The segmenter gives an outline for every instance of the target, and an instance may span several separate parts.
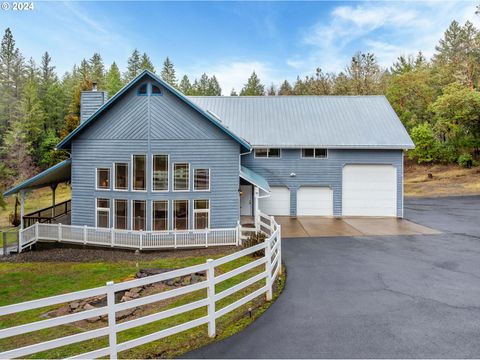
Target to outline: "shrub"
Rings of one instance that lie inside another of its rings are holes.
[[[266,238],[266,235],[262,233],[258,232],[256,232],[250,236],[242,243],[242,247],[247,248],[251,247],[264,242]],[[256,257],[260,257],[264,255],[264,250],[255,251],[252,255]]]
[[[477,165],[476,161],[473,158],[471,154],[467,153],[464,153],[459,156],[457,161],[459,165],[466,168],[470,168]]]

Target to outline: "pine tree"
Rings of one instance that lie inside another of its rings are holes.
[[[48,52],[45,52],[42,56],[41,62],[40,73],[41,78],[40,87],[39,92],[40,90],[40,96],[44,96],[51,85],[56,81],[57,81],[57,77],[55,73],[55,66],[52,66],[51,63],[52,60]]]
[[[92,77],[91,76],[91,68],[89,62],[85,59],[83,59],[80,64],[80,66],[78,70],[78,72],[81,77],[82,81],[91,81]]]
[[[141,71],[146,70],[148,70],[154,73],[155,73],[155,69],[153,64],[150,59],[148,55],[144,52],[141,59],[140,69]]]
[[[177,81],[175,73],[174,65],[170,60],[168,56],[163,63],[163,68],[161,72],[161,78],[172,86],[177,87]]]
[[[370,95],[379,93],[380,83],[382,73],[374,55],[370,53],[365,53],[357,52],[352,58],[350,66],[346,70],[351,84],[350,89],[354,95]]]
[[[247,82],[242,89],[240,93],[240,96],[261,96],[265,95],[265,87],[261,82],[254,70],[253,71]]]
[[[118,67],[115,62],[113,62],[106,74],[105,79],[105,89],[108,93],[110,97],[116,94],[123,86],[124,85],[122,81],[120,72]]]
[[[230,96],[238,96],[238,94],[233,87],[230,94]]]
[[[275,96],[277,93],[276,89],[274,84],[273,83],[268,87],[267,91],[267,95],[270,96]]]
[[[179,85],[179,89],[183,94],[188,95],[193,95],[192,91],[193,89],[189,79],[187,75],[184,75],[181,80],[180,84]]]
[[[197,96],[198,95],[204,96],[208,95],[208,92],[210,80],[206,73],[204,73],[200,78],[200,79],[197,84],[196,89]]]
[[[221,88],[215,76],[213,76],[209,79],[208,84],[207,96],[221,96]]]
[[[129,82],[137,76],[141,71],[141,59],[139,51],[135,48],[128,60],[128,64],[126,73],[124,75],[124,82],[127,83]]]
[[[286,80],[285,80],[280,87],[278,93],[278,95],[284,95],[282,96],[289,95],[293,95],[293,89],[289,82]]]
[[[92,81],[97,83],[99,88],[104,90],[105,84],[105,68],[102,57],[99,53],[94,53],[92,57],[89,61],[90,73],[90,77]]]

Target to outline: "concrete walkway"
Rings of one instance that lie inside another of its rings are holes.
[[[287,281],[283,294],[257,321],[238,334],[185,355],[189,358],[480,358],[479,328],[480,310],[480,268],[478,259],[480,252],[480,197],[468,199],[417,199],[407,202],[406,217],[427,226],[440,228],[444,233],[435,235],[332,237],[285,239],[282,246],[287,272]]]
[[[282,233],[284,237],[292,238],[303,237],[325,237],[348,236],[367,236],[390,235],[440,234],[440,232],[428,227],[420,225],[404,219],[388,218],[331,218],[314,216],[298,217],[297,218],[289,217],[276,216],[275,219],[282,227]]]

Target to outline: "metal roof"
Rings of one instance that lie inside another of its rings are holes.
[[[414,148],[413,143],[403,125],[391,106],[385,96],[256,96],[252,97],[234,96],[212,96],[188,97],[207,112],[212,114],[231,130],[256,147],[315,147],[338,148],[405,149]]]
[[[67,159],[49,168],[29,179],[7,191],[3,195],[6,197],[13,194],[20,192],[22,190],[31,190],[51,185],[51,184],[58,183],[70,180],[71,174],[71,159]]]
[[[240,177],[254,185],[258,187],[262,190],[268,193],[270,192],[270,188],[268,183],[266,179],[252,170],[243,166],[241,166],[240,173]]]
[[[79,126],[68,135],[57,145],[57,149],[69,149],[71,141],[77,134],[87,127],[104,112],[134,85],[146,76],[148,76],[159,83],[165,88],[180,99],[187,105],[196,111],[210,122],[220,129],[229,136],[240,144],[243,149],[248,151],[251,150],[251,146],[247,141],[231,131],[227,126],[221,122],[210,113],[199,107],[187,97],[149,70],[145,70],[120,90],[93,114]]]

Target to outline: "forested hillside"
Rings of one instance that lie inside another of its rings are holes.
[[[460,24],[454,21],[439,40],[433,59],[426,59],[420,50],[416,55],[400,55],[395,63],[388,69],[380,68],[374,54],[360,52],[353,55],[350,64],[340,73],[324,73],[319,66],[312,76],[297,79],[294,83],[263,84],[254,72],[238,92],[239,96],[258,95],[272,96],[293,95],[358,95],[385,94],[414,140],[417,149],[408,152],[408,156],[419,163],[457,163],[468,166],[474,164],[479,155],[480,141],[480,32],[470,23]],[[55,145],[79,124],[79,106],[80,92],[91,88],[92,82],[97,82],[100,89],[105,89],[111,96],[144,69],[154,71],[165,80],[187,95],[222,95],[222,90],[215,76],[204,74],[198,79],[189,79],[187,75],[179,78],[172,62],[168,56],[158,72],[147,53],[142,53],[135,49],[128,60],[128,68],[122,73],[114,61],[109,67],[105,65],[100,54],[96,53],[89,59],[83,59],[66,74],[57,74],[54,61],[46,51],[38,61],[21,52],[17,47],[11,30],[7,28],[0,43],[0,192],[65,158],[67,154],[54,151]],[[237,92],[233,89],[228,89],[229,95],[236,96]]]

